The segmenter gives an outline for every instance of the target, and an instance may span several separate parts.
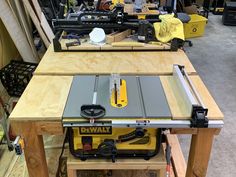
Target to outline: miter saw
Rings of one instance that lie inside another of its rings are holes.
[[[148,159],[157,154],[159,151],[162,140],[162,128],[173,128],[177,127],[181,128],[192,127],[208,127],[207,110],[204,106],[201,100],[183,67],[174,64],[173,71],[173,76],[171,76],[175,86],[174,91],[181,100],[181,104],[185,105],[187,114],[186,115],[190,119],[184,121],[172,120],[172,113],[160,77],[156,75],[149,76],[141,75],[134,76],[114,74],[110,75],[80,75],[74,76],[72,84],[64,111],[62,122],[64,127],[68,127],[70,150],[74,156],[83,160],[90,158],[109,158],[114,162],[116,158],[128,157]]]

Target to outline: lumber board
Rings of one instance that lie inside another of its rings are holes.
[[[39,21],[41,26],[49,41],[52,42],[53,38],[55,37],[53,32],[52,31],[52,30],[48,23],[44,14],[41,9],[40,4],[39,6],[38,0],[31,0],[32,3],[35,10],[35,13],[38,18]]]
[[[61,122],[61,120],[66,102],[73,76],[57,76],[35,75],[32,79],[21,97],[18,102],[18,103],[10,116],[10,121],[56,121]],[[204,97],[203,101],[209,110],[208,118],[211,120],[217,119],[222,120],[224,115],[222,114],[214,100],[209,93],[204,84],[198,76],[192,75],[194,76],[190,76],[197,90],[202,98]],[[173,119],[190,119],[185,115],[180,101],[176,99],[170,87],[163,84],[169,80],[172,76],[160,76],[166,96],[168,104],[169,104]],[[29,109],[25,109],[26,106]]]
[[[118,158],[115,163],[111,162],[111,160],[109,159],[87,159],[86,161],[82,161],[79,159],[75,159],[70,153],[67,160],[67,168],[69,169],[88,170],[92,169],[95,170],[101,169],[120,170],[138,170],[136,169],[143,170],[158,170],[162,169],[166,167],[166,162],[163,150],[162,148],[159,153],[159,154],[148,160],[146,160],[138,158],[134,159],[132,158],[120,159]]]
[[[38,2],[38,0],[29,0],[28,1],[32,3],[30,4],[32,4],[36,15],[39,20],[40,22],[41,20],[41,12],[42,14],[41,8]]]
[[[53,40],[55,36],[50,26],[49,25],[47,20],[43,12],[41,12],[41,25],[50,42],[52,43]]]
[[[127,36],[131,35],[131,30],[129,29],[127,30],[113,34],[110,34],[106,35],[106,43],[111,44],[113,42],[118,42],[124,40]]]
[[[28,11],[31,18],[33,22],[36,27],[37,31],[38,29],[39,34],[43,41],[46,47],[48,48],[50,44],[50,42],[44,32],[42,28],[41,29],[41,25],[40,22],[31,5],[28,0],[23,0],[23,2],[27,10]]]
[[[29,26],[26,15],[24,6],[22,1],[20,0],[14,0],[16,7],[17,11],[15,12],[18,18],[19,18],[19,22],[21,23],[22,27],[24,30],[29,43],[32,51],[36,59],[39,61],[39,57],[37,52],[36,49],[33,39],[32,32]]]
[[[0,0],[0,5],[1,3],[0,10],[0,17],[2,21],[10,35],[14,43],[20,54],[24,60],[24,61],[37,63],[38,61],[37,57],[36,59],[27,40],[27,38],[14,14],[11,10],[11,9],[5,0]]]
[[[190,74],[197,74],[193,66],[186,55],[182,50],[175,52],[163,52],[159,51],[155,52],[145,51],[136,52],[130,51],[121,51],[82,52],[53,52],[53,46],[51,45],[48,49],[46,53],[39,64],[34,74],[37,75],[64,75],[87,74],[108,74],[112,73],[129,74],[143,74],[148,75],[152,74],[163,75],[168,75],[172,74],[173,70],[173,64],[185,65],[186,71]]]

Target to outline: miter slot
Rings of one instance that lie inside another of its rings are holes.
[[[178,65],[174,65],[173,68],[173,75],[175,84],[177,89],[175,93],[180,95],[180,96],[183,100],[188,113],[191,118],[193,106],[198,106],[199,104],[194,96],[191,91],[189,86],[182,73]]]

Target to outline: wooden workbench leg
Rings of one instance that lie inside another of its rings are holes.
[[[166,169],[159,169],[161,170],[157,170],[159,171],[157,172],[159,177],[165,177],[166,171]]]
[[[188,164],[187,168],[186,177],[205,177],[206,175],[208,164],[208,163],[210,156],[213,140],[215,132],[215,129],[199,129],[197,134],[196,135],[192,135],[191,145],[189,155]]]
[[[67,169],[67,176],[70,177],[77,177],[77,171],[74,169]]]
[[[26,123],[24,127],[20,127],[24,129],[22,136],[24,140],[25,145],[24,149],[25,157],[29,175],[29,177],[49,177],[46,159],[44,148],[43,139],[42,135],[37,135],[37,127],[32,123]]]

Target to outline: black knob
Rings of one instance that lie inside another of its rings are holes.
[[[135,133],[136,137],[140,138],[144,136],[145,134],[145,130],[142,128],[136,128],[136,132]]]

